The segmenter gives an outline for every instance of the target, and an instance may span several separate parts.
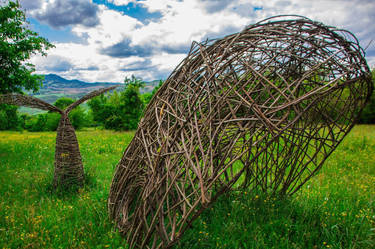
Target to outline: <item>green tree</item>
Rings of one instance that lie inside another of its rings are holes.
[[[86,114],[81,106],[77,106],[70,112],[68,116],[72,123],[72,124],[75,129],[80,129],[89,124],[87,124],[88,115]],[[63,110],[67,108],[70,105],[75,102],[75,100],[70,98],[64,97],[57,99],[54,105],[57,107]],[[57,121],[56,128],[57,128],[58,123]],[[54,119],[51,117],[52,120],[56,120]],[[55,126],[50,126],[53,127]]]
[[[130,86],[131,86],[139,90],[141,88],[145,86],[145,82],[140,79],[136,78],[133,74],[130,78],[126,77],[124,81],[125,89],[126,89]]]
[[[373,87],[373,91],[369,101],[363,110],[360,117],[359,122],[359,123],[370,124],[375,124],[375,69],[372,70]]]
[[[118,129],[125,130],[132,130],[137,128],[139,120],[140,120],[144,106],[143,100],[141,100],[139,88],[143,86],[145,83],[140,84],[136,81],[133,81],[125,85],[125,90],[121,93],[120,100],[120,104],[118,105],[116,114],[120,117],[118,120],[121,121],[119,125]],[[126,83],[126,79],[125,82]]]
[[[102,95],[92,99],[88,104],[91,109],[94,121],[102,125],[107,129],[122,130],[131,130],[136,129],[142,113],[144,106],[140,93],[140,88],[144,86],[144,82],[133,76],[130,78],[125,78],[124,82],[125,86],[124,91],[120,92],[121,93],[115,91],[111,94],[107,96]]]
[[[115,107],[114,103],[109,103],[109,97],[108,97],[104,95],[100,95],[100,96],[94,98],[89,101],[88,104],[91,110],[92,116],[95,123],[95,125],[104,125],[105,121],[110,117],[114,115],[115,111]]]
[[[45,51],[54,46],[44,38],[39,37],[37,33],[30,30],[27,25],[25,14],[21,9],[19,2],[9,0],[6,5],[0,7],[0,94],[16,92],[22,92],[23,89],[28,90],[37,91],[42,83],[43,76],[31,74],[35,71],[35,67],[32,63],[27,62],[31,55],[39,53],[46,56]],[[6,105],[0,105],[0,129],[17,129],[22,123],[16,122],[17,112],[17,108]]]
[[[45,39],[46,38],[39,37],[37,33],[30,30],[27,25],[25,14],[20,8],[21,7],[18,1],[9,1],[7,5],[0,7],[0,93],[18,92],[22,92],[23,89],[37,91],[42,82],[42,76],[38,75],[31,75],[35,70],[35,66],[27,61],[32,54],[40,53],[46,55],[45,51],[54,46]]]
[[[54,106],[55,106],[63,110],[70,105],[76,101],[70,98],[64,97],[61,98],[57,99],[54,104]]]
[[[21,124],[19,118],[17,114],[17,107],[15,106],[3,104],[0,104],[0,130],[19,130],[17,129],[21,128]]]

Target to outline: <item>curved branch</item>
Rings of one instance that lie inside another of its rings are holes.
[[[24,106],[34,108],[38,108],[38,109],[50,111],[55,112],[62,114],[63,112],[62,110],[44,101],[34,97],[25,95],[17,94],[3,94],[1,95],[0,96],[0,103],[8,104],[13,105],[20,106]]]
[[[106,92],[114,89],[118,87],[119,86],[111,86],[113,87],[104,88],[90,92],[90,93],[84,96],[75,102],[68,106],[65,110],[66,113],[68,113],[77,106],[86,101],[90,99]]]

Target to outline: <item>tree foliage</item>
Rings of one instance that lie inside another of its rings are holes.
[[[369,101],[363,110],[360,117],[359,122],[359,123],[370,124],[375,124],[375,69],[372,70],[373,86],[373,91]]]
[[[20,121],[17,112],[17,107],[15,106],[3,104],[0,104],[0,130],[17,130],[21,128]]]
[[[76,101],[73,100],[75,99],[64,97],[57,99],[54,104],[54,106],[58,107],[58,108],[63,110]]]
[[[135,84],[128,84],[122,94],[121,92],[119,105],[117,107],[117,114],[119,118],[120,116],[121,123],[119,128],[122,130],[129,130],[136,129],[144,108],[144,104],[141,99],[139,89],[143,85],[139,85],[138,83],[133,81]]]
[[[45,51],[54,46],[45,39],[46,38],[39,37],[37,33],[28,29],[25,14],[20,8],[19,2],[9,1],[7,5],[0,7],[0,93],[18,92],[22,92],[23,89],[36,91],[41,84],[42,76],[38,75],[31,75],[35,71],[35,67],[32,63],[27,62],[31,55],[38,53],[45,55]]]
[[[144,82],[143,81],[132,76],[131,78],[126,78],[124,81],[125,85],[123,91],[119,92],[115,91],[107,96],[102,95],[90,100],[88,104],[92,111],[93,119],[97,124],[102,125],[107,129],[122,130],[131,130],[136,129],[139,121],[141,117],[144,106],[144,103],[140,94],[140,88],[144,86]]]
[[[41,113],[43,114],[34,115],[22,114],[19,119],[22,127],[27,130],[35,132],[42,131],[56,131],[61,117],[61,114],[53,112]],[[88,116],[85,112],[82,107],[78,106],[72,110],[69,114],[69,118],[72,123],[73,127],[77,130],[82,128],[88,125],[90,121]],[[64,109],[68,106],[74,102],[74,99],[64,97],[59,99],[53,104],[60,109]]]
[[[25,14],[22,10],[18,1],[10,1],[5,5],[0,7],[0,94],[15,92],[22,92],[22,90],[28,90],[37,91],[42,82],[43,76],[31,74],[35,71],[35,66],[28,61],[31,55],[38,53],[45,55],[45,51],[54,46],[44,38],[38,36],[38,34],[28,29]],[[6,105],[0,105],[0,130],[9,129],[19,129],[22,123],[17,114],[17,107]]]
[[[83,128],[83,127],[88,125],[89,122],[87,113],[85,113],[85,112],[81,106],[77,106],[68,114],[69,118],[72,123],[73,127],[77,130]],[[55,106],[63,110],[67,108],[67,107],[75,102],[75,100],[71,98],[64,97],[57,99],[53,106]]]

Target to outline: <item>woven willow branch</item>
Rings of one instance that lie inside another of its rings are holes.
[[[74,129],[68,117],[69,112],[78,105],[89,99],[116,88],[118,86],[114,86],[94,91],[86,95],[63,110],[49,104],[39,99],[29,96],[18,94],[8,94],[0,95],[0,103],[37,108],[54,112],[57,112],[61,114],[61,118],[57,129],[54,172],[53,187],[63,187],[65,188],[76,184],[82,186],[84,182],[84,171],[78,143]]]
[[[6,94],[0,95],[0,103],[2,103],[19,106],[24,106],[48,111],[57,112],[62,114],[64,112],[63,111],[56,107],[44,101],[31,96],[29,96],[18,94],[14,94],[10,93],[12,94]]]
[[[369,69],[357,40],[350,32],[326,26],[303,17],[282,17],[268,19],[250,26],[241,32],[201,44],[194,43],[189,54],[172,73],[152,99],[134,137],[117,166],[110,192],[108,203],[110,213],[121,233],[125,235],[130,248],[163,248],[172,246],[199,215],[222,194],[235,188],[257,191],[281,195],[294,193],[319,170],[326,159],[350,130],[372,92],[372,83]]]

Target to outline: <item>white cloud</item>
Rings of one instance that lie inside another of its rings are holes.
[[[130,0],[108,0],[109,3],[112,3],[118,6],[128,5],[129,3],[134,2],[136,1]]]
[[[350,30],[359,38],[363,47],[367,46],[371,39],[375,40],[375,2],[368,0],[339,1],[333,0],[283,0],[273,1],[251,0],[224,1],[206,0],[187,0],[183,1],[171,0],[110,0],[117,5],[138,4],[150,12],[161,12],[161,17],[145,23],[119,12],[100,5],[97,15],[100,22],[94,27],[86,27],[79,24],[73,25],[72,30],[77,35],[87,39],[87,44],[61,43],[56,44],[56,48],[50,51],[49,55],[62,57],[75,68],[61,73],[68,78],[78,77],[83,80],[94,81],[101,81],[122,82],[125,76],[135,75],[147,80],[157,79],[161,77],[165,78],[179,63],[186,55],[192,41],[201,41],[206,38],[218,38],[242,30],[245,26],[273,15],[288,14],[298,14],[331,25]],[[375,67],[375,41],[367,50],[369,64]],[[35,63],[40,63],[39,72],[46,72],[45,62],[39,57],[35,57]],[[124,53],[117,56],[113,53],[122,49]],[[93,67],[94,64],[99,70],[84,70]]]
[[[98,15],[100,22],[97,26],[88,28],[84,26],[80,25],[76,25],[72,30],[76,34],[83,37],[88,37],[87,39],[88,43],[92,46],[109,46],[117,43],[121,41],[123,37],[133,35],[133,33],[138,27],[144,25],[134,18],[124,15],[119,12],[112,10],[110,10],[104,6],[100,6],[100,12]]]

